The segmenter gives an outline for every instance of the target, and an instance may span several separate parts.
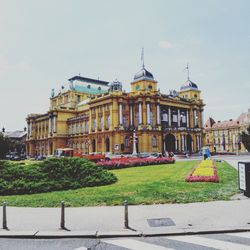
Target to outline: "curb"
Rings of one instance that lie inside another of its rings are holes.
[[[0,230],[0,238],[10,238],[23,239],[27,238],[32,239],[39,239],[72,238],[113,238],[136,237],[149,237],[172,236],[190,235],[207,234],[217,234],[230,233],[249,232],[250,228],[244,228],[246,229],[238,228],[233,229],[229,229],[207,230],[187,230],[180,231],[178,230],[170,232],[150,233],[138,231],[109,231],[111,232],[105,231],[69,231],[71,232],[61,230],[55,231],[10,231]]]

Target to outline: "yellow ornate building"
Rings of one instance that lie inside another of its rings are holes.
[[[115,153],[133,153],[133,145],[136,145],[136,152],[160,152],[169,151],[179,153],[188,151],[193,152],[199,151],[202,145],[203,138],[204,134],[202,129],[203,125],[203,120],[202,116],[204,105],[200,95],[200,91],[197,86],[189,79],[181,86],[180,91],[172,91],[168,94],[161,93],[157,88],[157,82],[149,71],[143,66],[141,70],[135,75],[131,85],[132,90],[128,93],[122,90],[122,84],[117,81],[111,83],[79,76],[75,76],[69,80],[68,84],[64,85],[57,94],[53,89],[50,100],[50,107],[49,111],[43,114],[30,114],[27,118],[28,127],[27,148],[27,154],[30,156],[41,155],[50,155],[54,153],[55,149],[65,147],[73,148],[75,154],[104,153],[108,152]],[[131,141],[133,134],[136,135],[136,144]]]
[[[248,112],[242,113],[236,120],[220,121],[216,122],[211,118],[208,119],[204,125],[206,134],[205,139],[206,140],[205,144],[210,147],[211,152],[224,153],[226,152],[231,153],[240,153],[247,152],[242,142],[241,137],[242,132],[247,130],[247,128],[250,124],[250,108]]]

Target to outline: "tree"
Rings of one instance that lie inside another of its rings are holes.
[[[8,138],[6,137],[1,133],[0,134],[0,159],[4,159],[7,153],[9,152],[10,148],[10,142]]]
[[[250,152],[250,124],[247,130],[247,132],[242,132],[242,141],[244,145],[248,152]]]

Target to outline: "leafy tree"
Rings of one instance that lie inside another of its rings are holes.
[[[247,134],[246,132],[242,132],[242,141],[244,145],[248,152],[250,152],[250,124],[247,130]]]
[[[11,144],[9,139],[7,137],[3,137],[5,136],[1,133],[0,134],[0,159],[4,159],[7,153],[9,152],[10,148],[10,144]]]

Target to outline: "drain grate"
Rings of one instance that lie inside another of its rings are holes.
[[[176,225],[172,219],[170,218],[158,218],[154,219],[147,219],[148,223],[150,227],[161,227],[170,226],[174,226]]]

